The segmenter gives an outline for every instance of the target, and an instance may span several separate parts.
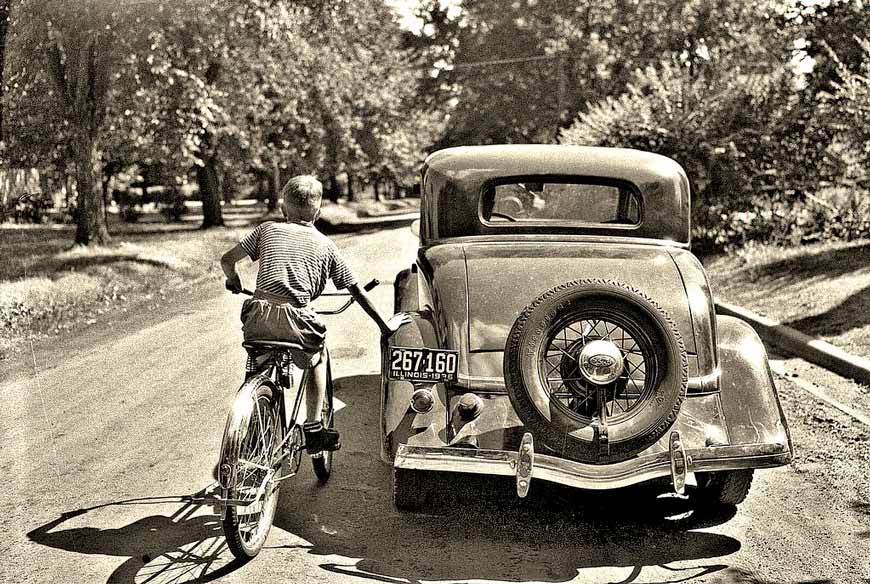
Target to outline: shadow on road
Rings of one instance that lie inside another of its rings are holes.
[[[699,517],[686,498],[660,497],[648,490],[636,489],[605,493],[584,492],[536,481],[527,500],[517,500],[513,484],[488,477],[465,477],[442,484],[437,497],[423,514],[401,513],[392,508],[390,469],[378,460],[378,408],[379,376],[345,377],[337,381],[337,396],[348,405],[337,416],[337,427],[343,432],[343,448],[335,458],[335,474],[325,488],[305,479],[283,487],[275,525],[312,543],[309,553],[324,556],[333,554],[362,560],[346,563],[331,561],[320,564],[324,570],[387,583],[403,583],[427,580],[465,581],[471,579],[562,582],[575,578],[581,569],[592,567],[630,567],[635,580],[646,566],[660,566],[680,573],[675,580],[710,574],[729,567],[719,559],[740,550],[741,543],[732,537],[692,530],[725,522],[734,515],[734,508],[716,516]],[[681,561],[697,561],[692,568],[667,568],[666,564]]]
[[[832,279],[855,273],[865,269],[870,261],[870,244],[862,244],[836,249],[830,249],[784,259],[759,266],[749,266],[741,270],[739,278],[749,284],[761,282],[769,285],[771,294],[787,287],[811,282]],[[785,324],[807,334],[821,336],[836,336],[870,324],[870,287],[864,287],[855,291],[838,304],[822,312],[795,319]]]
[[[820,252],[791,257],[759,266],[753,266],[745,268],[751,273],[753,278],[781,284],[782,286],[815,278],[830,278],[850,274],[866,267],[870,256],[870,244],[862,244],[843,248],[824,250]]]
[[[119,501],[63,513],[56,519],[27,533],[29,540],[46,546],[76,553],[130,557],[107,578],[107,584],[153,583],[210,582],[228,574],[242,565],[232,559],[224,541],[219,518],[212,515],[192,515],[202,508],[198,504],[182,503],[172,515],[148,515],[120,528],[71,527],[58,529],[62,524],[100,508],[124,505],[166,504],[168,499],[179,499],[175,497],[157,497]]]
[[[791,321],[785,324],[807,334],[818,336],[836,336],[852,330],[862,328],[870,323],[870,285],[855,292],[847,297],[840,303],[819,314],[815,314]]]
[[[645,568],[653,566],[672,574],[666,581],[678,582],[710,574],[725,575],[732,568],[722,559],[738,551],[742,544],[732,537],[696,530],[726,522],[734,516],[734,508],[715,515],[699,515],[686,497],[666,496],[649,489],[632,489],[609,492],[583,492],[536,480],[528,499],[517,500],[513,484],[490,477],[450,477],[424,513],[400,513],[392,506],[390,470],[378,458],[379,376],[371,375],[337,379],[337,397],[347,405],[337,413],[337,425],[343,434],[343,449],[336,454],[333,475],[327,486],[320,485],[307,467],[296,480],[284,482],[274,525],[304,540],[302,545],[281,545],[275,532],[257,562],[286,562],[302,553],[324,558],[318,565],[324,572],[391,584],[406,584],[429,580],[464,581],[471,579],[559,582],[571,580],[584,568],[602,567],[630,568],[626,583],[640,578]],[[192,502],[181,503],[171,515],[149,514],[119,528],[81,527],[85,515],[101,507],[179,502],[183,497],[126,500],[69,512],[27,533],[30,541],[66,551],[128,558],[106,580],[116,584],[202,582],[217,580],[241,567],[226,548],[219,519]],[[313,581],[331,577],[326,573],[311,575]],[[690,566],[668,566],[675,562],[691,562]]]
[[[870,521],[870,503],[856,500],[852,502],[852,509],[858,514],[862,515],[868,521]],[[870,530],[858,533],[857,536],[862,539],[870,539]]]

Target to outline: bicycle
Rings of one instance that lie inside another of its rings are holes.
[[[216,514],[220,515],[227,544],[234,556],[243,561],[251,560],[260,552],[271,528],[277,506],[280,483],[297,475],[305,446],[300,413],[311,369],[304,370],[288,418],[286,402],[294,388],[292,365],[289,350],[303,348],[294,343],[274,341],[247,341],[242,344],[248,352],[246,380],[238,390],[226,422],[218,467],[220,494],[212,499]],[[333,452],[324,450],[310,455],[315,475],[321,483],[326,483],[332,474]],[[327,382],[322,414],[324,427],[334,428],[333,378],[327,350]],[[338,309],[316,311],[322,315],[341,314],[355,302],[351,298]],[[373,279],[363,289],[369,291],[380,283]],[[346,293],[324,293],[322,296],[350,296]],[[243,289],[240,293],[252,295],[251,291]]]

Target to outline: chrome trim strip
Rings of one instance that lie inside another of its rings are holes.
[[[473,376],[457,373],[457,385],[472,391],[483,391],[505,393],[506,389],[503,377]],[[718,387],[720,372],[717,370],[712,373],[704,376],[690,377],[687,383],[687,389],[695,395],[702,393],[716,393],[719,389]]]
[[[671,460],[668,452],[660,452],[616,463],[598,465],[582,463],[540,453],[535,453],[532,477],[578,488],[603,490],[628,486],[671,474]],[[424,447],[401,444],[396,454],[394,464],[398,468],[509,476],[515,476],[517,472],[518,453],[510,451],[444,447]],[[770,443],[755,443],[733,446],[712,446],[686,450],[688,466],[687,472],[732,470],[748,468],[766,468],[787,465],[791,460],[792,454],[788,444]]]

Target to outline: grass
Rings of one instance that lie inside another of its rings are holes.
[[[72,226],[42,225],[0,225],[0,298],[0,360],[7,359],[19,348],[17,341],[23,338],[39,338],[61,333],[93,318],[97,315],[140,300],[165,296],[209,276],[219,277],[218,257],[263,216],[263,206],[225,207],[224,216],[229,228],[203,231],[197,228],[202,216],[191,215],[182,223],[168,224],[158,215],[145,215],[139,223],[129,224],[119,222],[110,214],[111,245],[104,247],[73,247],[74,230]]]
[[[792,248],[758,246],[749,250],[715,258],[706,263],[714,294],[719,299],[736,304],[832,343],[849,352],[870,358],[870,240],[861,241],[825,243]]]

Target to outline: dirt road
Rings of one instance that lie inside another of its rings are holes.
[[[388,583],[493,581],[504,582],[870,582],[870,430],[813,397],[789,379],[815,384],[864,407],[868,390],[803,363],[785,360],[779,385],[799,456],[791,467],[758,472],[748,500],[733,514],[699,517],[684,498],[637,492],[596,495],[534,483],[529,499],[519,504],[504,485],[471,480],[442,495],[425,514],[402,514],[391,507],[389,470],[377,458],[378,367],[376,330],[358,308],[332,320],[329,336],[343,409],[336,416],[345,444],[336,457],[336,472],[327,487],[319,487],[309,467],[282,488],[278,514],[266,548],[256,560],[242,567],[232,562],[211,509],[185,504],[179,498],[210,486],[227,408],[240,379],[244,358],[236,319],[241,299],[224,293],[218,280],[206,284],[195,299],[181,299],[168,311],[116,321],[78,341],[36,348],[29,371],[7,368],[0,384],[0,472],[3,502],[0,582],[295,582],[377,582]],[[361,277],[378,277],[386,283],[373,294],[385,312],[392,307],[392,275],[414,257],[414,238],[406,228],[337,237]]]

